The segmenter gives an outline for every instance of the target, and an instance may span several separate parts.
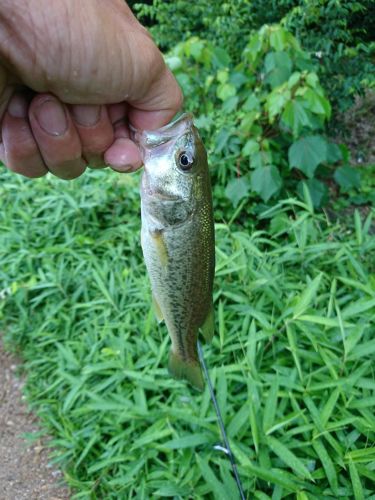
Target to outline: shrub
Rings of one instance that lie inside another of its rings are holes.
[[[222,202],[222,186],[226,186],[225,193],[235,206],[248,198],[250,192],[258,194],[265,203],[287,189],[297,189],[302,192],[302,182],[307,184],[315,206],[321,205],[326,198],[327,188],[318,178],[329,174],[329,166],[343,159],[342,149],[328,141],[324,135],[325,124],[331,115],[331,106],[319,81],[315,65],[293,35],[280,25],[265,26],[251,36],[244,47],[239,64],[234,64],[226,51],[207,41],[194,37],[177,45],[167,57],[167,62],[174,72],[185,93],[187,107],[196,115],[198,126],[205,136],[218,185],[215,198]]]
[[[139,17],[150,29],[160,47],[167,52],[180,42],[195,36],[211,41],[217,46],[226,47],[234,63],[238,62],[251,32],[261,28],[262,24],[281,23],[302,43],[304,47],[316,61],[319,74],[330,99],[336,107],[347,108],[352,102],[354,95],[374,86],[375,67],[373,61],[375,50],[373,35],[375,31],[375,3],[371,0],[358,1],[338,0],[281,0],[277,2],[273,0],[228,0],[222,3],[209,0],[194,2],[184,0],[170,1],[153,0],[146,2],[137,2],[132,6]]]
[[[348,108],[352,104],[354,95],[363,93],[366,88],[375,88],[375,67],[374,63],[375,47],[373,36],[375,29],[375,3],[371,0],[359,1],[325,0],[301,0],[299,5],[290,10],[284,19],[283,24],[297,36],[303,42],[304,46],[319,62],[319,73],[324,86],[327,90],[331,100],[341,111]]]

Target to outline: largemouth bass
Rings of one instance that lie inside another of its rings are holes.
[[[172,341],[169,362],[169,371],[173,377],[185,379],[201,391],[205,387],[197,352],[197,338],[200,329],[207,341],[211,340],[214,330],[214,321],[212,301],[212,292],[214,272],[214,228],[210,179],[205,148],[193,123],[192,116],[185,113],[175,121],[158,130],[135,132],[135,139],[142,151],[144,168],[141,184],[142,225],[141,242],[145,261],[151,283],[155,311],[159,320],[164,319]]]

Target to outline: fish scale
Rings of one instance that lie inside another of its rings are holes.
[[[200,328],[206,339],[210,340],[213,334],[213,317],[212,294],[214,271],[214,228],[210,180],[206,152],[197,130],[194,126],[191,115],[185,114],[174,122],[156,131],[135,132],[135,139],[140,146],[143,155],[144,169],[141,185],[142,226],[141,239],[144,257],[150,280],[154,300],[159,318],[164,319],[172,342],[169,364],[169,371],[174,377],[185,379],[198,389],[203,389],[204,384],[197,351],[197,341]]]

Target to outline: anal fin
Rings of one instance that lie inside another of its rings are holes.
[[[204,338],[206,342],[210,342],[211,341],[214,334],[215,325],[214,322],[214,311],[213,304],[211,304],[211,306],[205,320],[203,324],[200,328]]]

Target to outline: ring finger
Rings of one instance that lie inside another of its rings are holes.
[[[113,142],[114,138],[113,128],[109,118],[106,106],[92,105],[70,105],[70,109],[76,129],[80,138],[82,149],[82,155],[88,163],[90,168],[102,168],[106,167],[104,160],[104,152],[110,147]]]
[[[2,122],[1,130],[2,142],[0,148],[0,158],[9,169],[15,172],[30,178],[41,177],[47,173],[47,169],[40,154],[28,121],[28,102],[24,94],[20,93],[14,94],[9,103]]]

